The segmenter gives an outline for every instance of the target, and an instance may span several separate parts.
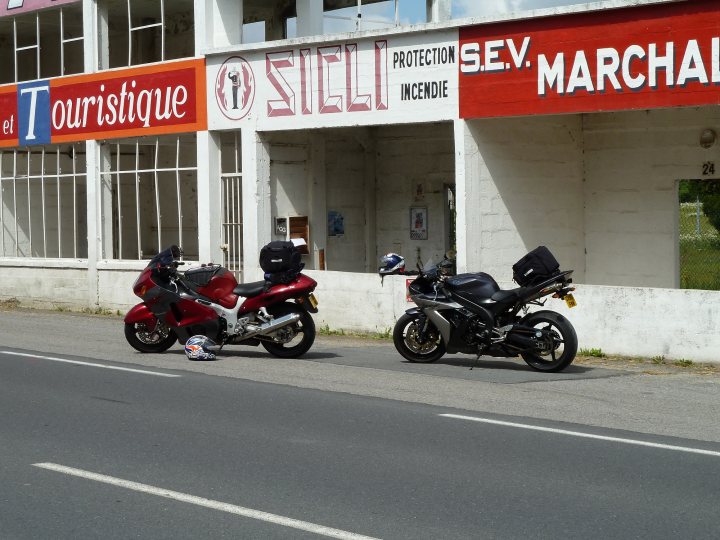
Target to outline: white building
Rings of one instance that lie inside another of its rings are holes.
[[[400,12],[385,26],[356,17],[350,32],[328,34],[331,21],[349,7],[360,14],[379,2],[342,0],[263,1],[259,0],[24,0],[0,6],[0,225],[1,299],[16,298],[26,305],[126,309],[135,303],[130,286],[148,258],[170,243],[181,243],[189,260],[223,262],[245,281],[260,279],[257,251],[270,240],[303,234],[309,245],[305,269],[319,282],[319,325],[356,330],[385,330],[407,308],[404,277],[380,281],[375,272],[382,253],[401,252],[412,266],[457,247],[458,271],[486,271],[511,288],[511,264],[536,245],[548,245],[565,268],[574,268],[579,306],[567,314],[576,326],[581,346],[619,353],[716,361],[719,292],[680,289],[678,181],[688,179],[713,179],[720,146],[713,140],[720,124],[720,6],[714,1],[617,0],[487,19],[452,19],[451,0],[426,0],[427,24],[403,25]],[[265,40],[246,43],[258,27]]]

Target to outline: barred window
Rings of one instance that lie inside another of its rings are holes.
[[[240,278],[243,264],[243,248],[242,239],[243,235],[242,216],[242,167],[241,138],[239,130],[234,132],[222,132],[221,137],[221,196],[222,218],[222,242],[224,258],[223,265],[235,273],[236,277]]]
[[[32,13],[27,13],[12,17],[0,17],[0,83],[8,83],[84,72],[83,31],[82,2],[53,9],[47,9]]]
[[[35,147],[31,149],[12,149],[0,151],[0,254],[5,257],[87,258],[86,185],[85,159],[84,144]]]
[[[98,0],[98,11],[108,26],[108,59],[99,61],[102,67],[122,67],[194,56],[194,9],[193,0]]]
[[[103,144],[108,167],[104,172],[105,183],[112,186],[112,213],[113,259],[148,259],[171,244],[181,245],[188,259],[198,259],[196,138],[194,133],[178,136],[149,137],[108,142]]]

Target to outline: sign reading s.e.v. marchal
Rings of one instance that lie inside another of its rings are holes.
[[[720,2],[716,0],[697,1],[650,5],[462,28],[460,32],[459,57],[460,116],[464,118],[619,110],[720,104]]]
[[[252,121],[261,129],[267,130],[427,121],[452,119],[457,117],[457,61],[458,57],[457,30],[450,30],[411,36],[396,36],[246,53],[208,58],[208,129],[232,129],[238,127],[238,123]]]

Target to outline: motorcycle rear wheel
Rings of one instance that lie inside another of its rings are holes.
[[[419,316],[404,314],[398,320],[394,328],[393,335],[393,340],[396,350],[407,360],[414,363],[428,363],[435,362],[445,354],[446,350],[442,337],[436,327],[431,322],[424,341],[419,339],[419,333],[420,329],[418,323]]]
[[[554,343],[544,351],[521,353],[522,359],[533,369],[544,372],[557,372],[561,371],[571,364],[576,355],[578,344],[577,335],[571,323],[564,317],[558,313],[550,311],[542,311],[528,315],[523,321],[524,325],[533,327],[550,332]]]
[[[263,338],[261,342],[264,348],[272,355],[281,358],[296,358],[306,353],[313,345],[316,334],[314,322],[310,314],[304,309],[294,303],[286,302],[269,307],[267,311],[276,318],[295,313],[299,314],[300,318],[295,324],[284,327]],[[300,336],[299,342],[296,337]]]
[[[153,329],[148,328],[145,323],[125,323],[125,338],[132,347],[140,352],[147,353],[158,353],[166,351],[176,342],[177,338],[174,332],[162,321],[158,321]]]

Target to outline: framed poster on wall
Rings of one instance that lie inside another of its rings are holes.
[[[428,236],[427,225],[427,207],[410,207],[410,236],[411,240],[427,240]]]

